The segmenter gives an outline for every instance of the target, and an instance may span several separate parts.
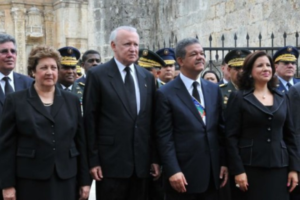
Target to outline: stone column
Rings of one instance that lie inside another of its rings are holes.
[[[16,71],[23,74],[27,74],[27,64],[25,52],[26,52],[26,46],[25,27],[25,13],[26,9],[24,8],[12,7],[11,10],[11,14],[13,19],[14,31],[14,36],[16,40],[17,46],[17,51],[18,53],[17,58],[17,62],[15,70]]]
[[[46,45],[53,46],[54,46],[54,40],[53,40],[55,33],[54,22],[54,18],[53,11],[49,9],[44,11],[44,19],[45,35],[45,41]]]

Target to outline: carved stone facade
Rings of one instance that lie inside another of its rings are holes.
[[[270,34],[275,34],[274,46],[283,46],[283,32],[287,33],[287,44],[296,45],[294,34],[299,31],[300,7],[299,0],[198,0],[71,0],[1,0],[0,7],[0,32],[5,32],[16,37],[18,45],[18,62],[17,71],[26,73],[26,61],[28,53],[34,45],[41,44],[51,45],[57,48],[68,45],[76,47],[82,52],[88,49],[94,49],[100,52],[105,61],[112,57],[109,41],[109,34],[115,28],[121,25],[130,25],[136,27],[140,35],[140,46],[156,50],[165,46],[174,47],[177,41],[186,37],[198,37],[204,47],[209,46],[208,37],[212,35],[212,47],[221,47],[221,36],[224,35],[226,39],[224,46],[234,46],[234,33],[239,38],[246,38],[247,32],[250,36],[249,46],[259,46],[258,34],[262,34],[262,46],[271,46]],[[246,39],[242,39],[237,42],[238,47],[246,46]]]
[[[27,70],[26,68],[28,55],[33,46],[43,44],[54,46],[56,49],[64,46],[73,46],[77,48],[82,52],[90,48],[88,34],[91,30],[92,33],[96,32],[91,28],[89,28],[88,13],[88,0],[21,0],[1,0],[0,5],[0,31],[14,36],[16,38],[18,54],[16,71],[26,74]]]

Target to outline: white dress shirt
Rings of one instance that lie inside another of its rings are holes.
[[[181,73],[179,74],[181,75],[179,75],[185,86],[187,90],[191,96],[192,99],[193,84],[195,81],[199,83],[197,87],[198,92],[200,97],[201,104],[205,109],[205,105],[204,98],[201,86],[200,76],[197,80],[193,80],[187,77]],[[202,119],[205,124],[206,120],[206,116],[202,117]]]

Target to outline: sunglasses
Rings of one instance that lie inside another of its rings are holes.
[[[289,65],[290,64],[295,65],[296,63],[297,62],[287,61],[283,61],[281,62],[285,65]]]
[[[88,63],[92,63],[97,62],[95,63],[100,63],[102,61],[99,59],[88,59],[87,61]]]

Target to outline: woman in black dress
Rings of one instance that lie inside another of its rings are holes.
[[[0,123],[0,177],[4,200],[70,200],[87,199],[90,187],[90,179],[86,155],[86,145],[81,116],[80,103],[77,97],[71,93],[60,90],[56,85],[60,63],[60,56],[58,51],[51,47],[43,46],[34,47],[29,55],[28,70],[34,76],[35,81],[29,89],[17,92],[7,95],[2,116]]]
[[[240,75],[239,80],[239,87],[240,91],[234,92],[230,95],[225,113],[226,125],[226,147],[228,155],[228,162],[230,173],[234,176],[234,180],[236,187],[232,188],[232,195],[233,200],[289,200],[289,193],[298,185],[298,172],[300,171],[299,158],[299,153],[291,121],[286,95],[276,90],[276,77],[274,76],[275,70],[272,60],[265,52],[256,52],[249,55],[244,62],[243,71]]]

